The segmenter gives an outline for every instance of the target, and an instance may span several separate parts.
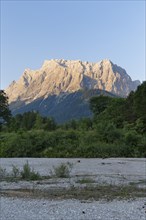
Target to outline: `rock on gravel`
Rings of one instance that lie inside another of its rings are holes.
[[[1,197],[1,210],[0,219],[3,220],[145,220],[146,218],[145,212],[144,203],[143,199],[139,199],[131,201],[116,201],[108,202],[102,201],[86,202],[75,200],[61,200],[53,201],[41,199],[39,200],[27,198],[11,198]]]

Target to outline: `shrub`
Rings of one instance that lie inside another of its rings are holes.
[[[125,143],[128,145],[132,146],[136,146],[138,143],[140,139],[139,136],[136,131],[128,131],[125,135]]]
[[[19,177],[20,175],[20,171],[18,167],[14,165],[12,165],[12,177],[15,178]]]
[[[6,169],[1,167],[0,165],[0,178],[2,179],[6,177],[7,176]]]
[[[21,178],[25,180],[36,180],[41,179],[41,177],[39,173],[34,171],[35,170],[31,169],[29,164],[27,160],[26,164],[24,164],[23,169],[21,172]]]
[[[71,171],[73,167],[73,164],[69,162],[65,163],[62,163],[56,167],[53,167],[53,172],[51,169],[51,175],[59,178],[69,178],[70,176]]]

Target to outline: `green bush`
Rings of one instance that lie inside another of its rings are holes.
[[[59,165],[55,167],[54,166],[52,171],[51,169],[51,175],[59,178],[69,178],[70,176],[71,171],[73,167],[73,164],[69,162],[65,163],[62,163]]]
[[[41,179],[41,177],[39,173],[34,171],[35,170],[32,170],[28,162],[28,160],[25,165],[24,163],[23,170],[21,172],[21,178],[25,180],[36,180]]]
[[[137,146],[138,142],[139,144],[140,138],[136,131],[132,130],[133,131],[128,131],[125,135],[125,143],[128,145],[133,146]]]
[[[1,167],[0,165],[0,179],[2,179],[6,177],[7,175],[6,169]]]
[[[65,158],[74,157],[83,157],[87,158],[98,157],[136,157],[134,156],[142,157],[146,154],[145,149],[145,134],[141,134],[134,130],[134,124],[126,124],[124,129],[118,129],[113,123],[105,122],[104,123],[98,122],[98,123],[93,130],[64,130],[60,128],[58,130],[52,131],[35,130],[27,131],[5,133],[3,132],[0,133],[0,156],[3,157],[50,157],[48,158],[59,157]]]
[[[20,171],[18,167],[14,165],[12,165],[12,177],[14,178],[18,178],[20,175]]]

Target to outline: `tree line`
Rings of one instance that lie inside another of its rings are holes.
[[[62,124],[57,124],[53,118],[41,116],[38,112],[27,112],[22,115],[20,114],[12,116],[8,106],[8,99],[4,91],[0,90],[0,149],[1,147],[0,156],[3,157],[145,157],[146,155],[146,81],[139,86],[135,92],[131,92],[127,98],[113,98],[105,96],[95,96],[90,99],[90,107],[93,113],[93,118],[83,118],[79,120],[72,120]]]

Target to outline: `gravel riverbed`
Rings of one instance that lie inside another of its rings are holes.
[[[76,159],[70,158],[63,159],[65,158],[1,158],[0,160],[0,164],[2,168],[6,169],[7,173],[12,171],[12,165],[14,165],[22,169],[23,165],[28,161],[28,164],[29,162],[31,168],[40,173],[42,176],[49,175],[51,169],[52,171],[53,167],[57,166],[62,163],[66,163],[69,162],[73,164],[73,168],[71,172],[71,176],[73,177],[80,176],[93,176],[97,178],[98,182],[106,182],[110,184],[125,184],[131,182],[135,182],[142,181],[146,179],[146,158],[116,158],[98,159],[100,158],[94,159],[88,159],[80,158]]]
[[[1,197],[1,220],[99,220],[97,219],[104,220],[145,220],[146,218],[143,199],[138,199],[134,201],[120,201],[104,202],[106,201],[83,202],[76,200],[72,200],[50,201],[41,199],[41,200],[18,198],[7,198]]]
[[[48,180],[40,184],[33,182],[25,181],[11,182],[1,181],[0,186],[1,190],[0,209],[0,219],[5,220],[76,220],[146,220],[146,196],[139,198],[138,197],[130,199],[116,199],[109,201],[102,199],[96,201],[93,199],[87,200],[81,199],[77,200],[72,198],[68,199],[61,198],[53,199],[46,199],[45,197],[39,198],[26,196],[24,191],[24,197],[3,195],[3,191],[26,189],[28,190],[35,186],[35,189],[49,189],[66,188],[70,187],[70,184],[74,184],[75,189],[77,189],[76,181],[78,178],[89,177],[93,178],[97,184],[109,184],[117,186],[129,185],[130,183],[135,184],[139,187],[146,189],[145,179],[146,181],[146,160],[143,158],[119,158],[97,159],[84,159],[80,158],[76,159],[71,159],[31,158],[1,158],[0,163],[1,167],[5,169],[8,173],[12,171],[12,165],[15,165],[21,169],[27,160],[30,165],[35,171],[39,172],[42,176],[49,175],[50,170],[61,163],[71,162],[73,166],[70,179],[62,179],[54,181],[55,180]]]

